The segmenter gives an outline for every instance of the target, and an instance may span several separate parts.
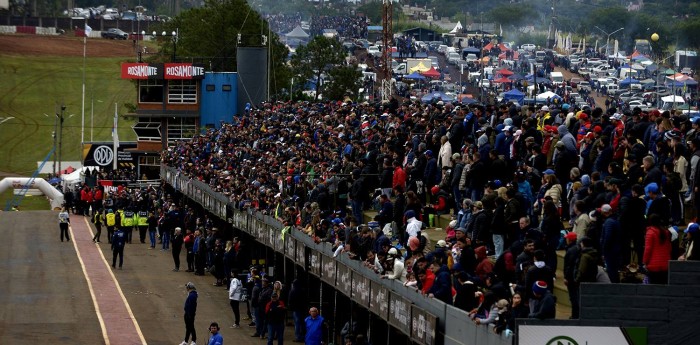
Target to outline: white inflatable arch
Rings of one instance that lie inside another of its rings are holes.
[[[59,209],[62,207],[64,200],[64,195],[45,180],[37,177],[30,185],[29,188],[38,189],[42,191],[50,200],[52,210],[53,209]],[[2,193],[9,188],[18,189],[22,189],[32,178],[20,177],[9,177],[0,181],[0,193]]]

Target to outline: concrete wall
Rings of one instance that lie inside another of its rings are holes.
[[[695,325],[700,318],[700,267],[700,262],[688,262],[670,261],[669,266],[669,285],[615,284],[582,284],[581,289],[581,305],[580,320],[519,320],[517,325],[586,326],[613,326],[646,327],[648,331],[648,345],[656,345],[695,344],[700,336],[700,328]]]

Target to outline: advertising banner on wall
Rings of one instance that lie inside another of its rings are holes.
[[[163,79],[164,74],[163,69],[163,64],[135,63],[121,63],[121,79],[139,79],[143,80],[148,79]]]
[[[519,345],[591,345],[596,344],[637,345],[647,345],[647,328],[638,327],[608,327],[586,326],[549,326],[527,325],[519,325],[517,334],[518,334]]]
[[[115,154],[112,143],[102,142],[93,142],[83,144],[83,166],[98,166],[102,169],[108,170],[112,170],[113,166],[113,160],[117,158],[118,167],[123,168],[132,168],[136,166],[135,155],[129,151],[136,148],[136,142],[129,143],[121,142]]]
[[[203,64],[181,63],[164,63],[164,79],[179,80],[199,79],[203,79],[205,74],[205,69]]]

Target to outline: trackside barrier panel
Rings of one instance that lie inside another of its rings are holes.
[[[484,344],[489,345],[512,345],[512,338],[494,334],[489,326],[477,326],[468,318],[467,313],[445,304],[441,301],[423,296],[413,289],[405,287],[400,281],[382,279],[377,274],[344,255],[333,258],[330,243],[314,243],[311,237],[294,229],[281,238],[282,223],[272,217],[249,210],[240,210],[223,195],[215,192],[207,185],[197,180],[186,177],[173,168],[161,165],[161,178],[187,197],[198,203],[208,211],[224,219],[234,227],[252,236],[259,242],[293,260],[313,275],[330,285],[333,281],[338,292],[343,294],[382,319],[387,320],[389,324],[408,336],[416,343],[424,345],[442,344],[459,345]]]

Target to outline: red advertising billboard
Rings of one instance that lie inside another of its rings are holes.
[[[163,79],[163,64],[136,63],[122,63],[121,68],[121,79]]]
[[[205,70],[204,65],[200,64],[184,63],[164,63],[164,79],[188,79],[204,79]]]

